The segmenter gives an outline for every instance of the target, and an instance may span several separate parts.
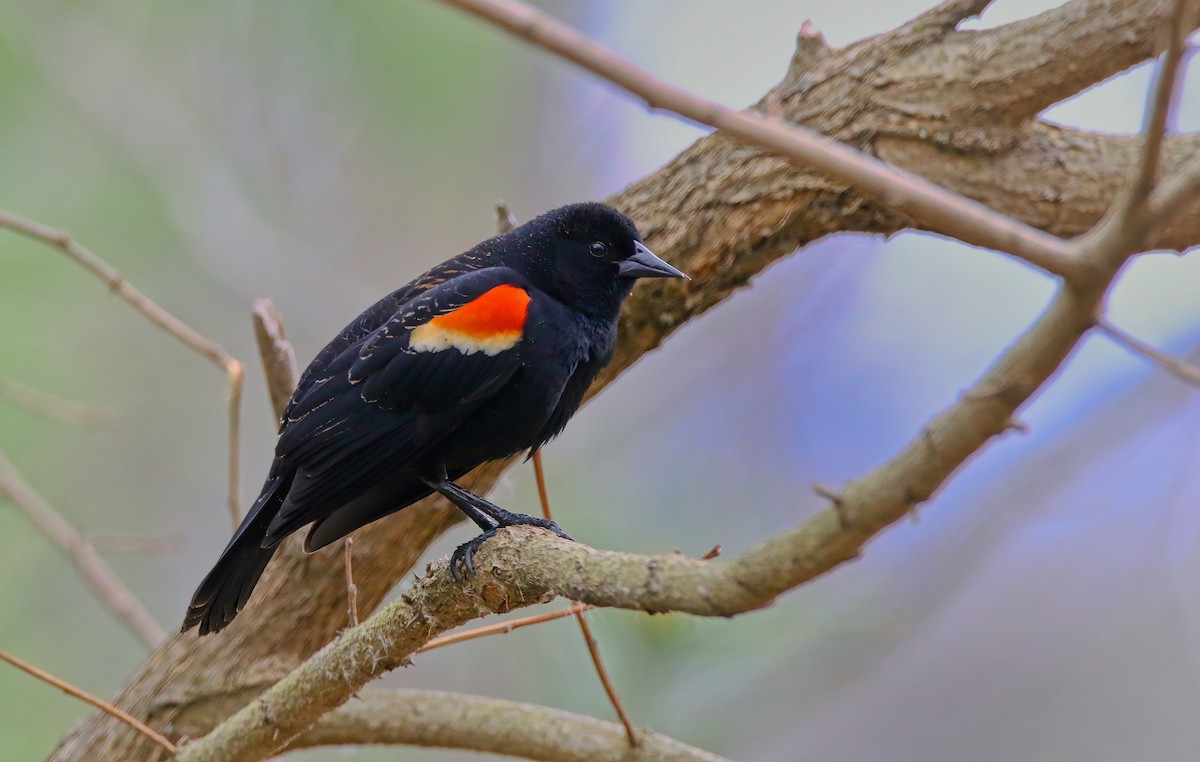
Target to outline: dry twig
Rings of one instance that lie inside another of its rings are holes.
[[[121,273],[94,253],[74,240],[69,233],[18,216],[0,209],[0,227],[56,248],[108,285],[110,292],[116,295],[153,323],[226,372],[229,416],[228,467],[227,503],[234,528],[240,521],[238,490],[239,481],[238,468],[240,457],[240,414],[243,371],[241,363],[216,344],[167,311],[129,283]]]
[[[598,648],[583,610],[579,610],[574,612],[596,672],[607,696],[624,728],[629,746],[638,747],[638,734],[607,672]],[[536,450],[532,456],[532,460],[539,498],[545,519],[552,519],[551,511],[541,454],[541,450]]]
[[[1167,371],[1185,383],[1200,387],[1200,368],[1159,350],[1116,326],[1103,317],[1096,322],[1096,328],[1106,335],[1118,345]]]
[[[126,555],[144,555],[149,556],[177,554],[184,544],[183,536],[175,534],[104,533],[88,535],[87,539],[97,551],[103,554]]]
[[[0,398],[16,407],[37,415],[72,425],[88,428],[101,428],[111,424],[114,416],[111,411],[94,407],[69,400],[29,387],[7,378],[0,378]]]
[[[518,629],[579,614],[595,607],[586,604],[573,603],[569,608],[518,618],[433,638],[414,653],[422,653],[455,644],[496,634],[507,634]]]
[[[171,754],[176,753],[176,747],[170,740],[122,710],[43,670],[5,651],[0,648],[0,659],[36,678],[59,689],[63,692],[90,705],[121,722],[126,724]]]
[[[0,451],[0,494],[4,494],[33,521],[43,534],[67,554],[79,574],[101,601],[129,630],[152,650],[165,638],[165,633],[132,592],[85,538],[73,527],[24,479],[11,461]]]

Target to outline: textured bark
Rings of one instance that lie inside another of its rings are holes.
[[[949,3],[903,27],[840,50],[829,49],[818,36],[802,35],[783,81],[756,106],[860,148],[1054,234],[1073,237],[1094,224],[1136,164],[1137,140],[1065,130],[1029,119],[1030,107],[1072,94],[1163,49],[1153,20],[1165,14],[1163,2],[1075,1],[1032,19],[985,32],[956,32],[954,25],[983,4]],[[596,392],[689,319],[718,304],[779,258],[832,233],[848,231],[888,235],[912,226],[910,222],[822,177],[796,170],[791,164],[715,135],[700,140],[660,170],[609,200],[636,218],[651,247],[693,276],[691,284],[658,282],[641,285],[624,312],[618,354],[592,391]],[[345,593],[339,547],[304,557],[297,542],[288,542],[270,567],[251,605],[225,633],[216,637],[174,636],[150,656],[117,697],[118,705],[172,737],[199,737],[298,666],[345,627]],[[441,502],[428,501],[356,534],[355,566],[372,571],[358,579],[360,610],[371,611],[412,566],[428,544],[460,517]],[[162,751],[106,716],[88,717],[63,740],[54,760],[155,759]],[[1153,247],[1180,248],[1200,242],[1200,209],[1194,204],[1151,240]],[[1166,168],[1200,152],[1200,136],[1179,136],[1168,141]],[[843,514],[822,514],[829,537],[849,538]],[[472,486],[485,491],[507,464],[495,464],[473,475]],[[850,540],[827,546],[827,551],[852,558],[858,547]],[[1051,360],[1060,361],[1073,346],[1051,341]],[[969,443],[937,441],[937,453]],[[973,414],[993,415],[986,399]],[[900,494],[898,504],[910,505],[916,494]],[[1030,77],[1038,77],[1037,95],[1028,93]],[[1112,19],[1131,18],[1123,27]]]

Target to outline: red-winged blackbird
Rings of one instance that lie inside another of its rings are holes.
[[[454,483],[481,463],[527,450],[533,452],[559,433],[576,410],[597,373],[612,357],[620,308],[637,277],[687,277],[645,248],[631,219],[604,204],[587,203],[560,207],[437,266],[363,312],[319,353],[303,374],[283,416],[273,462],[262,491],[217,562],[195,592],[183,624],[183,632],[198,624],[202,635],[224,629],[243,608],[282,538],[311,523],[304,547],[312,552],[375,520],[399,510],[436,491],[460,508],[484,533],[455,550],[450,567],[457,579],[459,564],[471,573],[473,552],[500,527],[529,523],[564,535],[554,522],[504,510]]]

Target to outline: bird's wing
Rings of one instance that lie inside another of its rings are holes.
[[[495,267],[459,275],[423,292],[399,306],[390,319],[333,358],[307,388],[298,391],[288,410],[276,448],[276,457],[295,469],[296,476],[281,510],[272,521],[265,541],[272,544],[301,526],[329,514],[389,474],[413,468],[422,456],[507,383],[521,365],[520,347],[530,295],[528,284],[512,269]]]
[[[343,354],[347,348],[360,345],[363,340],[392,318],[405,304],[451,279],[486,268],[494,264],[486,253],[473,250],[436,266],[380,300],[359,315],[319,352],[302,374],[292,398],[281,420],[280,434],[285,427],[289,417],[294,417],[298,410],[297,405],[313,387],[327,379],[331,374],[331,364]]]

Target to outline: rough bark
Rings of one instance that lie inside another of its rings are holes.
[[[756,106],[865,150],[1049,232],[1067,237],[1082,233],[1097,221],[1137,162],[1137,139],[1089,134],[1030,120],[1030,99],[1020,92],[1031,75],[1060,86],[1038,88],[1046,97],[1064,98],[1163,49],[1152,21],[1115,25],[1113,13],[1143,20],[1162,16],[1165,3],[1076,0],[1035,18],[987,32],[957,32],[953,26],[979,4],[949,4],[901,28],[837,51],[804,34],[783,80]],[[693,276],[692,284],[656,283],[641,286],[624,312],[618,356],[593,389],[595,393],[690,318],[714,307],[776,260],[836,231],[891,235],[912,223],[824,178],[796,170],[791,164],[713,135],[699,141],[660,170],[608,200],[636,218],[651,247]],[[340,548],[305,557],[293,541],[285,545],[257,591],[252,606],[220,637],[174,636],[152,654],[115,699],[120,706],[173,738],[200,736],[300,665],[346,625]],[[358,581],[360,609],[370,612],[407,572],[429,543],[460,517],[440,502],[428,501],[356,534],[355,568],[372,570]],[[56,760],[155,759],[161,751],[108,717],[92,716],[71,731],[54,754]],[[1193,204],[1151,240],[1152,247],[1179,248],[1200,242],[1200,208]],[[1172,137],[1164,163],[1168,168],[1200,152],[1200,136]],[[472,487],[485,491],[507,464],[494,464],[473,475]],[[823,515],[830,532],[846,529],[837,514]],[[1040,59],[1030,73],[1032,49],[1059,51]],[[832,549],[851,557],[857,548],[838,546]],[[989,86],[973,88],[984,71]],[[1070,346],[1056,346],[1053,353],[1064,357]],[[1087,68],[1079,60],[1093,50]],[[939,453],[949,444],[937,439]]]

